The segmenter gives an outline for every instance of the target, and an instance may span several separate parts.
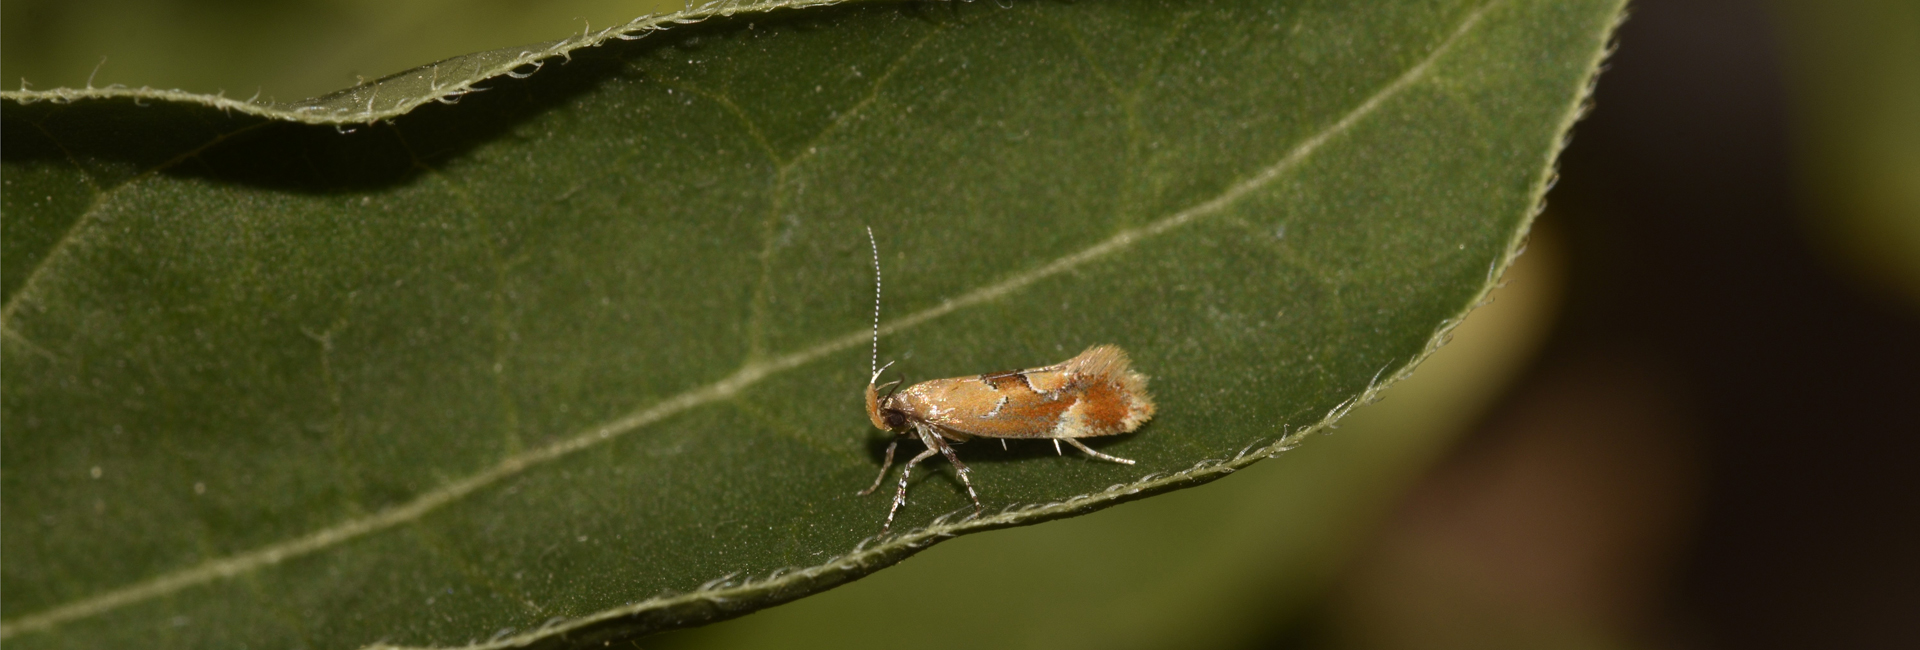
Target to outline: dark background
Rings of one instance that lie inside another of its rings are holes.
[[[1586,119],[1577,126],[1537,235],[1563,241],[1571,262],[1566,306],[1544,352],[1482,426],[1408,498],[1372,547],[1310,619],[1275,631],[1272,646],[1438,647],[1920,648],[1920,388],[1920,312],[1893,270],[1831,233],[1853,216],[1841,188],[1817,182],[1849,161],[1817,138],[1848,126],[1818,123],[1852,109],[1832,106],[1872,89],[1833,91],[1837,49],[1920,55],[1920,49],[1848,44],[1877,35],[1834,29],[1837,20],[1809,24],[1805,7],[1726,0],[1661,0],[1634,3]],[[1880,34],[1908,46],[1920,38],[1920,8],[1881,3]],[[1882,60],[1896,69],[1920,70],[1920,60]],[[1910,226],[1920,213],[1890,214]]]

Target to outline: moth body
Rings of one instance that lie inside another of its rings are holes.
[[[869,384],[869,414],[877,428],[902,433],[916,425],[938,428],[948,438],[960,442],[972,437],[1073,439],[1131,432],[1151,418],[1154,406],[1145,388],[1146,378],[1132,369],[1124,351],[1114,345],[1095,346],[1065,362],[1038,368],[922,382],[881,397],[876,386]]]
[[[1135,462],[1094,451],[1078,439],[1133,432],[1152,417],[1155,408],[1146,388],[1146,377],[1131,369],[1127,354],[1117,346],[1099,344],[1064,362],[1038,368],[927,381],[882,395],[875,375],[866,390],[868,414],[876,428],[919,439],[928,449],[907,463],[886,527],[904,503],[908,477],[914,465],[936,453],[944,454],[956,468],[978,512],[982,507],[969,479],[970,470],[955,456],[949,443],[962,442],[974,437],[1047,439],[1066,443],[1094,457],[1127,465]],[[889,446],[879,478],[861,494],[871,493],[884,479],[898,439]]]

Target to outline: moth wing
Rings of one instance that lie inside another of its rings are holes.
[[[924,420],[942,428],[967,435],[998,438],[1028,438],[1047,437],[1064,411],[1071,405],[1071,400],[1056,399],[1049,395],[1032,390],[1019,373],[1003,373],[989,376],[937,380],[929,389],[937,390],[938,394],[928,393],[929,402],[937,399],[940,407],[927,409]]]
[[[1130,360],[1124,350],[1114,345],[1099,345],[1090,348],[1063,364],[1065,371],[1079,379],[1081,384],[1079,399],[1066,411],[1053,437],[1085,437],[1120,434],[1136,430],[1153,416],[1155,407],[1146,388],[1146,377],[1131,369]]]
[[[1110,435],[1134,431],[1153,416],[1154,406],[1145,388],[1146,377],[1132,370],[1126,352],[1115,345],[1097,345],[1062,363],[1030,369],[930,381],[915,385],[901,392],[913,415],[926,423],[964,437],[975,436],[999,438],[1074,438]]]
[[[1089,348],[1058,366],[1070,373],[1092,377],[1111,378],[1131,374],[1129,357],[1123,349],[1113,345],[1098,345]]]

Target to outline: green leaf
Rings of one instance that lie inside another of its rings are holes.
[[[514,56],[475,54],[293,108],[126,90],[6,92],[0,221],[1,385],[0,630],[10,647],[492,645],[575,647],[737,615],[844,583],[954,535],[1063,517],[1213,479],[1297,445],[1410,369],[1496,281],[1523,236],[1619,10],[1617,1],[1483,3],[1299,3],[857,4],[807,8],[720,7],[709,20],[619,42],[616,30]],[[882,355],[909,381],[1053,363],[1097,342],[1123,345],[1151,380],[1160,415],[1140,433],[1093,442],[1134,467],[1054,455],[1043,442],[962,446],[988,512],[975,518],[950,468],[924,465],[893,535],[877,536],[887,499],[853,495],[871,481],[886,441],[862,413],[871,279],[864,226],[877,234],[888,279]]]

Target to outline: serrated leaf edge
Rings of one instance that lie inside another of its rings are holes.
[[[568,38],[530,45],[473,53],[435,62],[321,96],[287,104],[258,102],[258,94],[243,101],[226,97],[224,91],[211,95],[178,89],[132,88],[117,84],[104,87],[62,88],[35,90],[27,88],[24,78],[20,90],[0,91],[0,99],[26,104],[42,102],[65,103],[87,100],[130,99],[136,103],[152,100],[193,104],[280,121],[343,127],[395,119],[429,102],[456,103],[462,95],[487,90],[477,84],[503,76],[522,79],[535,73],[549,60],[558,57],[570,60],[572,51],[599,46],[613,39],[632,40],[679,25],[697,23],[711,18],[845,3],[852,0],[711,0],[697,7],[673,13],[642,15],[622,25],[582,33]],[[427,76],[431,93],[381,98],[381,89],[405,78]],[[479,64],[440,81],[441,70],[475,63]],[[515,72],[526,65],[535,67],[530,73]]]

